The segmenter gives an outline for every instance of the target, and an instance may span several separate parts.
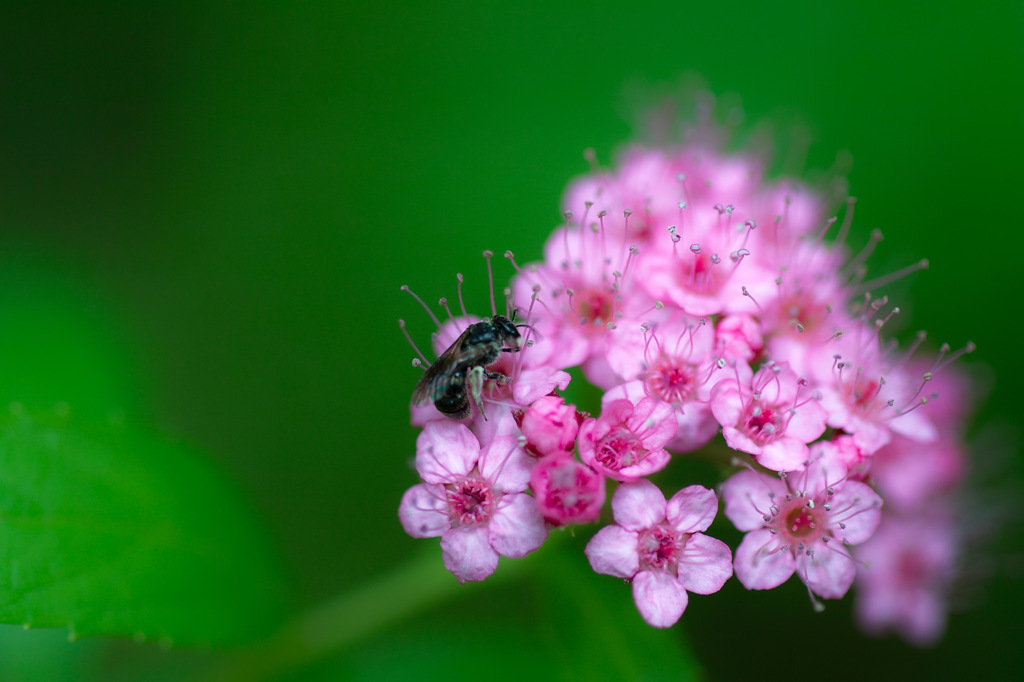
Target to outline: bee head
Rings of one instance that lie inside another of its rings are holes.
[[[503,315],[496,314],[492,318],[491,323],[499,332],[505,344],[514,347],[520,347],[522,338],[516,326],[511,319]]]

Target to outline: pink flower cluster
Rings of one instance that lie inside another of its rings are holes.
[[[920,338],[903,351],[881,333],[899,310],[874,292],[925,263],[867,282],[864,264],[878,237],[857,254],[847,247],[854,202],[852,198],[838,227],[822,194],[794,180],[766,180],[761,158],[723,151],[704,136],[670,148],[629,147],[613,170],[597,170],[571,183],[565,198],[565,220],[546,242],[543,261],[522,266],[506,253],[516,273],[505,293],[507,317],[520,326],[521,338],[494,343],[497,359],[484,363],[463,332],[481,319],[449,310],[432,340],[458,398],[464,381],[472,417],[455,422],[429,404],[413,406],[413,424],[422,426],[415,462],[422,481],[404,495],[398,516],[413,537],[440,537],[445,566],[461,581],[484,579],[496,570],[499,555],[518,558],[540,547],[551,528],[601,520],[608,485],[617,485],[611,500],[612,521],[593,536],[585,553],[595,571],[628,580],[640,615],[654,627],[670,627],[682,616],[690,593],[713,594],[733,575],[749,590],[772,589],[797,574],[814,601],[842,598],[856,581],[859,586],[858,616],[867,629],[894,628],[915,642],[932,642],[943,629],[947,589],[956,567],[958,541],[951,498],[966,472],[962,430],[970,397],[966,381],[947,365],[959,354],[943,349],[932,362],[920,359]],[[700,450],[734,469],[715,491],[692,485],[667,497],[650,479],[677,457]],[[599,413],[587,414],[562,399],[573,366],[603,392]],[[706,534],[718,511],[720,494],[726,519],[746,535],[735,551]],[[473,373],[484,383],[474,396]]]

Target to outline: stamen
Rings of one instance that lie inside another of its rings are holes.
[[[763,310],[760,305],[756,299],[748,290],[746,286],[741,286],[742,295],[751,299],[751,300],[757,308],[759,312],[763,314]],[[804,331],[801,328],[800,331]]]
[[[844,245],[851,225],[854,212],[854,206],[857,200],[856,197],[847,197],[847,210],[843,222],[836,240],[836,243],[841,246]]]
[[[458,284],[457,287],[458,293],[458,297],[461,310],[464,317],[468,317],[468,313],[463,299],[462,292],[462,285],[464,281],[464,277],[461,273],[457,273],[456,276]]]
[[[930,262],[926,259],[922,259],[917,263],[903,268],[887,275],[879,277],[875,279],[860,283],[854,290],[854,294],[875,289],[888,284],[918,271],[927,269]]]
[[[948,352],[950,348],[948,344],[943,344],[940,355],[931,371],[934,372],[943,368],[963,355],[973,353],[977,346],[969,340],[964,347],[953,353],[943,361],[943,355]]]
[[[416,301],[418,301],[438,328],[442,325],[436,316],[419,296],[406,285],[401,285],[400,290],[408,293],[413,296]]]
[[[448,314],[451,321],[454,321],[454,317],[451,311],[448,306],[447,298],[443,297],[439,299],[438,303]]]
[[[487,264],[488,277],[489,283],[489,293],[492,312],[492,316],[497,315],[494,295],[494,285],[493,274],[491,264],[491,259],[493,255],[493,252],[489,250],[484,250],[483,255]]]
[[[517,274],[523,275],[523,273],[519,266],[516,262],[513,253],[509,250],[504,251],[504,257],[509,260],[512,266]]]
[[[840,278],[844,280],[849,280],[853,275],[859,271],[862,265],[872,253],[877,245],[883,239],[882,232],[876,229],[871,232],[868,244],[864,247],[858,255],[843,267],[839,274]]]
[[[406,328],[405,321],[399,318],[398,323],[400,328],[408,341],[418,356],[420,360],[428,366],[431,364],[420,350],[412,339]],[[416,362],[414,359],[414,367]]]

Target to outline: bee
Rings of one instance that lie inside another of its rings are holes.
[[[509,383],[510,378],[500,373],[487,371],[487,367],[497,362],[503,352],[519,352],[522,338],[513,320],[505,316],[495,314],[491,319],[470,324],[448,349],[444,351],[422,376],[414,390],[412,398],[413,405],[423,405],[432,400],[439,412],[459,421],[471,415],[470,396],[486,419],[482,399],[483,384],[486,379],[494,380],[503,385]]]

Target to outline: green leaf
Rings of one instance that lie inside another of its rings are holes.
[[[281,610],[282,583],[269,550],[249,510],[234,490],[191,449],[114,422],[91,424],[65,414],[36,414],[13,404],[10,414],[0,416],[0,622],[37,627],[68,627],[71,636],[103,634],[160,640],[164,643],[219,645],[248,640],[263,634],[278,623]]]

